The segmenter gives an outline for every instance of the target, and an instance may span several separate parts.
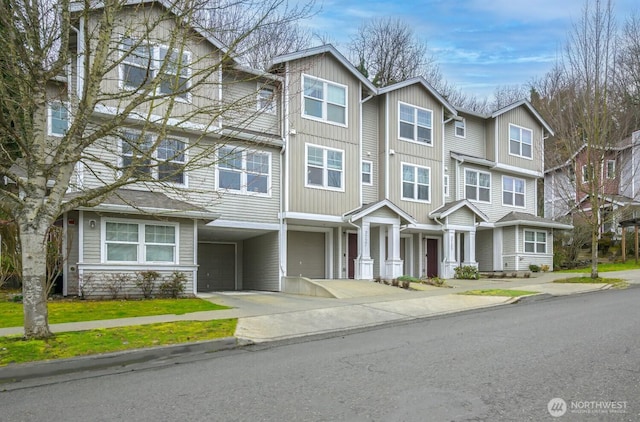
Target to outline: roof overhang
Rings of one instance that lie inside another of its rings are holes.
[[[343,220],[347,222],[353,222],[359,220],[368,215],[384,207],[388,208],[396,214],[407,224],[415,224],[417,223],[416,219],[388,200],[386,199],[367,206],[361,207],[355,210],[349,212],[343,215]]]
[[[466,207],[482,220],[484,222],[489,222],[489,218],[478,208],[466,199],[458,201],[455,205],[449,206],[445,205],[429,213],[429,217],[434,218],[444,218],[454,213],[460,209]]]
[[[128,205],[112,204],[99,204],[92,207],[86,206],[78,207],[77,210],[103,212],[124,214],[145,215],[156,217],[171,218],[182,218],[203,220],[212,221],[222,217],[219,213],[205,211],[187,210],[175,210],[163,208],[144,207],[140,207]]]

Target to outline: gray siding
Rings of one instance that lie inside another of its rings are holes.
[[[492,230],[481,230],[476,232],[476,260],[478,263],[478,267],[479,271],[493,271],[493,234]]]
[[[363,105],[363,122],[362,155],[362,159],[368,161],[372,161],[372,185],[363,185],[362,190],[363,200],[363,204],[371,203],[377,201],[379,197],[379,184],[384,182],[384,178],[380,176],[379,151],[378,128],[378,99],[372,98]]]
[[[279,291],[279,270],[278,266],[279,260],[278,233],[273,232],[245,240],[244,242],[243,263],[244,273],[242,285],[243,289]]]
[[[497,161],[515,167],[542,172],[544,168],[543,163],[544,163],[543,152],[544,152],[542,127],[524,106],[522,106],[501,115],[496,118],[496,123],[498,131],[499,148],[499,155]],[[521,127],[532,130],[533,134],[532,143],[532,159],[523,158],[509,154],[509,124],[514,124]]]
[[[466,206],[453,213],[447,217],[447,223],[452,225],[469,226],[474,226],[475,220],[475,214],[470,210]]]
[[[516,265],[516,257],[514,256],[517,252],[516,247],[516,232],[515,227],[505,227],[503,230],[503,259],[504,271],[515,271]]]

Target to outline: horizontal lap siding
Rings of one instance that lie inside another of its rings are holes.
[[[279,237],[277,232],[272,232],[246,240],[244,241],[243,262],[244,273],[242,285],[244,289],[264,290],[277,291],[280,289],[279,282],[279,250],[278,241]]]
[[[451,225],[468,226],[474,226],[475,222],[474,218],[475,214],[470,210],[466,207],[463,207],[447,217],[447,223]]]
[[[256,76],[247,74],[223,75],[223,102],[228,105],[229,111],[226,116],[222,126],[228,126],[244,128],[260,133],[275,135],[280,135],[281,105],[279,89],[276,85],[264,80],[258,80]],[[276,103],[276,113],[271,113],[265,112],[257,109],[257,99],[259,87],[263,86],[268,87],[274,90],[274,100]]]

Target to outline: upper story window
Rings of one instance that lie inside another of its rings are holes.
[[[303,75],[303,117],[309,118],[346,126],[347,122],[347,86],[334,83],[306,75]]]
[[[513,206],[518,207],[525,207],[525,181],[522,179],[507,176],[503,176],[503,205]]]
[[[149,177],[160,181],[186,185],[185,174],[185,167],[187,162],[186,153],[186,144],[184,140],[168,137],[158,141],[155,135],[130,131],[122,133],[121,148],[121,168],[126,169],[134,166],[134,175],[138,177]]]
[[[418,166],[402,163],[402,199],[426,202],[430,202],[430,168]]]
[[[583,183],[587,183],[592,180],[593,172],[594,172],[592,164],[586,164],[582,166],[582,181]]]
[[[48,105],[48,134],[51,136],[57,136],[61,137],[65,135],[69,127],[69,118],[68,105],[61,102],[55,102]]]
[[[306,150],[306,166],[307,170],[306,183],[306,187],[316,187],[335,190],[343,190],[344,169],[343,158],[343,151],[341,150],[327,148],[308,144]]]
[[[529,129],[511,124],[509,126],[509,152],[511,155],[515,155],[527,158],[532,158],[532,146],[533,132]]]
[[[470,200],[490,203],[490,197],[491,175],[488,173],[482,172],[477,170],[465,169],[465,198]]]
[[[370,161],[362,161],[362,183],[366,185],[372,185],[373,181],[372,176],[373,163]]]
[[[464,138],[466,137],[466,122],[464,119],[461,121],[455,120],[454,123],[455,136],[457,137]]]
[[[130,38],[123,38],[120,44],[124,55],[120,65],[120,76],[121,86],[126,89],[141,89],[158,77],[157,93],[165,95],[175,94],[176,99],[191,100],[189,91],[191,71],[191,52],[170,51],[166,46],[153,46],[143,42],[139,42]]]
[[[267,152],[263,152],[239,149],[232,146],[225,146],[218,151],[217,180],[217,188],[244,194],[249,194],[268,195],[270,191],[271,171],[271,154]]]
[[[525,252],[530,253],[538,253],[542,254],[546,253],[547,232],[541,231],[533,231],[525,230],[524,233],[525,237],[524,242]]]
[[[176,253],[177,237],[177,224],[153,224],[115,220],[104,222],[103,252],[104,262],[152,263],[177,263]]]
[[[276,114],[276,105],[275,92],[274,88],[266,86],[258,86],[257,101],[257,110],[260,111],[272,114]]]
[[[607,160],[606,167],[606,175],[607,179],[614,179],[616,176],[616,161],[614,160]]]
[[[445,198],[450,196],[449,183],[449,177],[448,175],[444,175],[444,180],[443,178],[444,184],[443,189]]]
[[[428,145],[432,145],[432,111],[399,102],[399,138],[405,140],[422,143]]]

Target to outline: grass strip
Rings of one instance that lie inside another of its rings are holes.
[[[457,294],[466,295],[491,296],[517,297],[531,295],[539,293],[537,292],[520,290],[498,289],[487,289],[483,290],[471,290],[463,292]]]
[[[51,324],[124,318],[171,314],[179,315],[194,312],[230,309],[226,307],[208,301],[196,298],[183,298],[179,299],[120,300],[106,300],[102,301],[82,300],[56,300],[48,302],[49,320]],[[17,327],[23,325],[23,305],[19,302],[0,301],[0,328]]]
[[[598,264],[598,272],[611,272],[618,271],[633,270],[640,269],[640,264],[636,264],[635,260],[631,259],[624,263],[621,262],[617,263],[606,263]],[[591,273],[591,267],[590,265],[586,267],[555,271],[553,272],[570,273]]]
[[[593,278],[586,276],[582,277],[573,277],[555,280],[554,283],[570,283],[593,284],[612,284],[614,288],[621,289],[625,288],[629,286],[628,282],[622,279],[612,278],[604,278],[600,277],[596,278]]]
[[[25,340],[19,336],[0,337],[0,367],[13,363],[23,363],[36,361],[67,358],[134,349],[208,340],[233,336],[236,328],[237,319],[225,319],[209,321],[184,321],[124,327],[60,333],[51,338],[44,340]]]

